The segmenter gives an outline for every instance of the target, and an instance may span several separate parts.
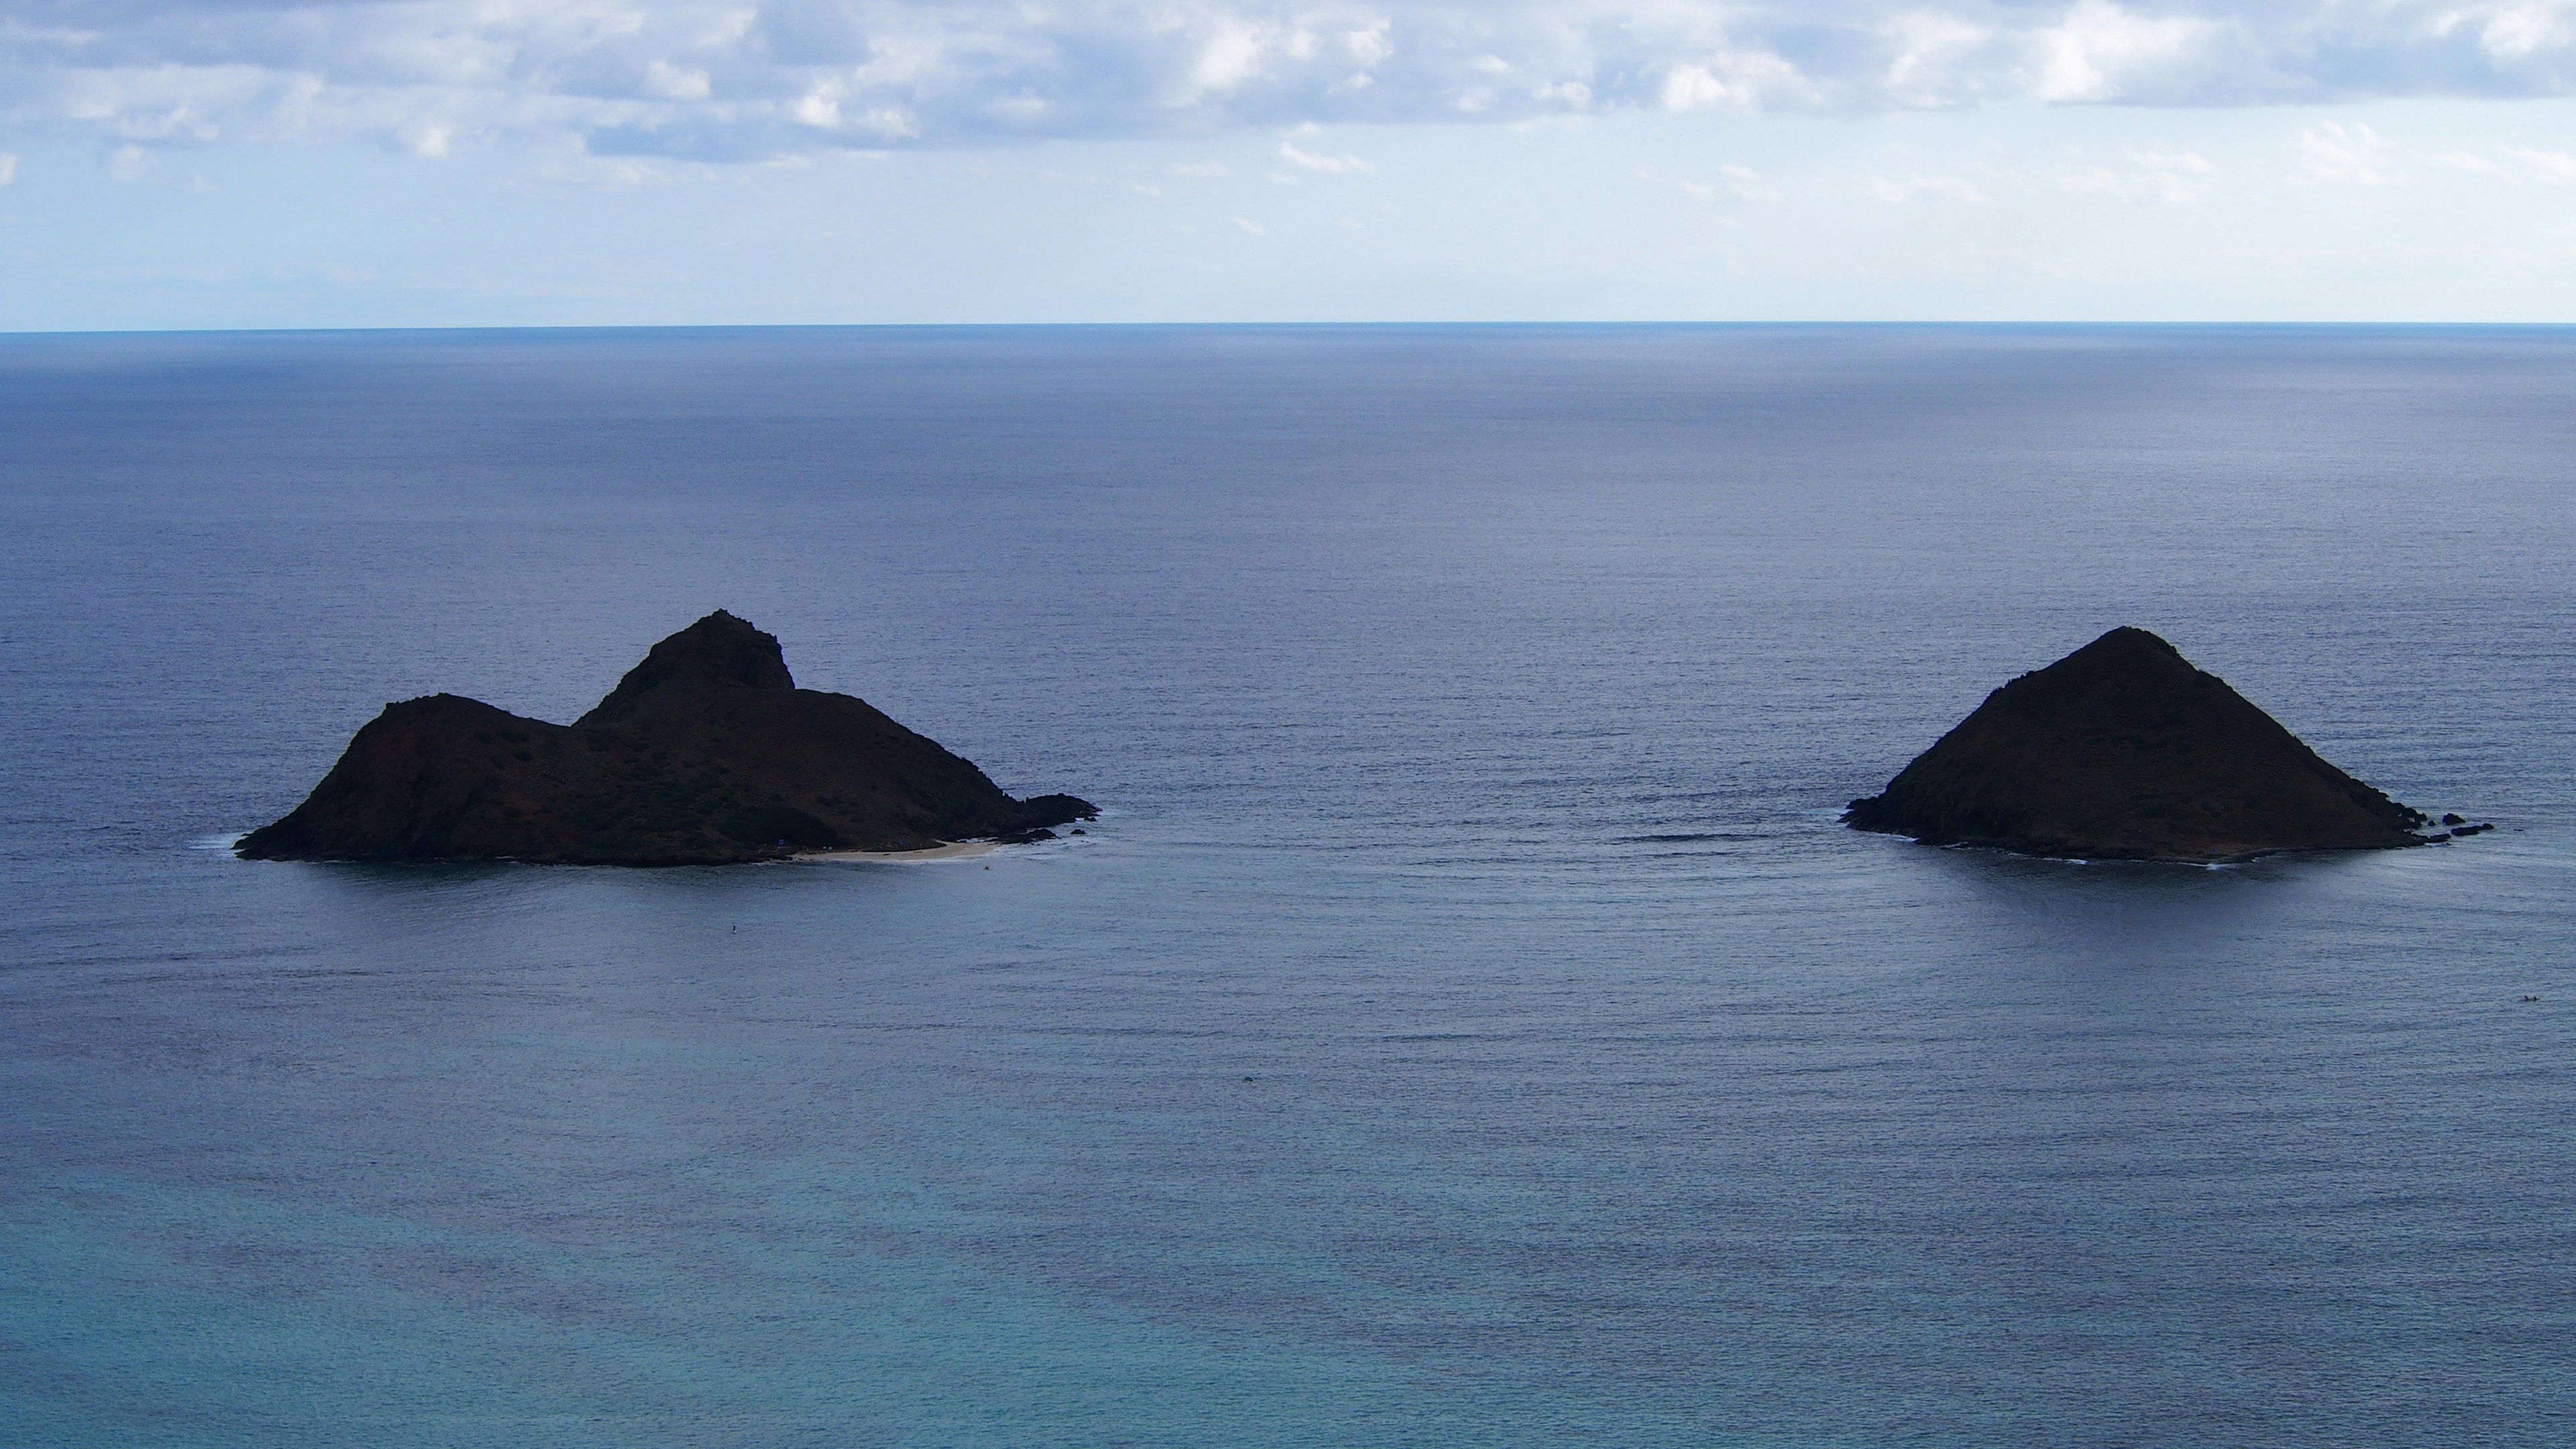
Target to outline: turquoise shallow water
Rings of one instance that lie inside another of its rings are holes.
[[[11,761],[0,826],[0,1440],[36,1444],[2549,1444],[2576,1431],[2576,1120],[2569,460],[2576,337],[2552,332],[1360,329],[16,339],[0,344],[0,731]],[[662,871],[244,865],[219,841],[289,806],[382,701],[445,687],[558,720],[585,708],[654,637],[721,603],[781,634],[801,682],[862,694],[1026,792],[1072,789],[1109,807],[1096,833],[972,862]],[[2503,828],[2459,847],[2204,870],[2028,862],[1847,833],[1833,819],[1998,683],[2122,621],[2158,628],[2358,775]]]

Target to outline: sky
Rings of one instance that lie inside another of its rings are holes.
[[[2015,320],[2576,322],[2576,0],[2218,0],[2165,4],[1840,0],[1778,5],[1609,0],[1486,4],[843,0],[0,0],[0,330],[393,326],[1508,320]]]

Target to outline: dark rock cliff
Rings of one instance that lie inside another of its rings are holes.
[[[2417,844],[2426,817],[2336,768],[2217,677],[2194,668],[2170,643],[2147,631],[2119,627],[2056,663],[2005,685],[1893,779],[1880,796],[1852,802],[1845,821],[1856,828],[1913,836],[1928,843],[1978,845],[2057,857],[2215,861],[2286,850],[2387,848]]]
[[[1014,801],[973,765],[853,697],[796,688],[775,638],[720,610],[658,643],[599,705],[569,727],[523,718],[473,700],[445,694],[395,703],[358,732],[337,764],[300,807],[237,844],[246,858],[390,861],[488,859],[653,865],[760,860],[817,848],[906,849],[965,839],[1013,837],[1094,814],[1090,804],[1066,794]]]

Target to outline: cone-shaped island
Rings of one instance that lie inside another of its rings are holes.
[[[2334,767],[2219,678],[2195,668],[2161,637],[2124,626],[2055,663],[1996,689],[1975,711],[1903,770],[1878,797],[1853,801],[1845,821],[1858,829],[1908,835],[1931,844],[1983,846],[2052,857],[2213,862],[2290,850],[2391,848],[2421,843],[2426,817]]]
[[[1051,826],[1094,815],[1091,804],[1064,794],[1014,801],[973,765],[853,697],[796,688],[776,638],[721,610],[658,643],[598,706],[567,727],[527,718],[446,693],[392,704],[357,733],[335,767],[295,811],[242,839],[235,848],[249,858],[374,861],[505,859],[567,863],[668,865],[762,861],[820,849],[900,851],[971,839],[1038,839]]]

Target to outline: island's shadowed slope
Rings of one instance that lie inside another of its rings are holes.
[[[720,610],[657,644],[600,704],[568,727],[522,717],[447,693],[393,704],[358,732],[336,766],[297,810],[239,841],[238,853],[251,858],[392,861],[512,858],[532,861],[648,865],[750,861],[824,848],[902,850],[962,839],[1022,837],[1094,812],[1088,803],[1064,794],[1014,801],[973,765],[853,697],[796,688],[775,638]]]
[[[1895,777],[1881,796],[1853,801],[1845,821],[1858,829],[1911,835],[1927,843],[1975,845],[2060,857],[2215,861],[2286,850],[2387,848],[2422,843],[2411,831],[2427,818],[2335,767],[2217,677],[2197,669],[2155,633],[2126,627],[2113,630],[2058,662],[1997,688],[1977,709]]]

